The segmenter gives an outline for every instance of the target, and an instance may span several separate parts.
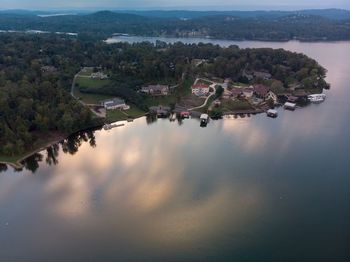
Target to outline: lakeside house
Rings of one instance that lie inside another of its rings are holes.
[[[202,96],[208,94],[210,90],[209,91],[209,86],[205,84],[199,83],[201,84],[196,84],[191,86],[192,95],[193,94],[197,96]]]
[[[53,66],[42,66],[41,68],[41,72],[44,73],[53,73],[57,72],[57,68]]]
[[[254,71],[253,73],[256,78],[260,78],[264,80],[270,80],[272,76],[270,73],[262,71]]]
[[[253,88],[254,95],[258,98],[262,99],[266,99],[268,95],[269,90],[268,87],[265,86],[261,84],[257,84],[259,85],[255,85]]]
[[[127,105],[123,99],[118,98],[114,98],[112,99],[106,100],[101,102],[101,105],[107,110],[112,110],[119,109],[126,110],[130,109],[130,106]]]
[[[287,96],[287,102],[294,103],[296,103],[299,98],[295,96],[291,95],[287,95],[286,98]]]
[[[254,93],[254,89],[251,85],[250,87],[244,87],[242,90],[242,92],[243,96],[249,99],[252,98],[252,97]]]
[[[230,97],[233,98],[238,98],[242,96],[243,92],[242,93],[242,88],[237,87],[233,87],[229,89],[230,95],[231,93]]]
[[[169,116],[170,112],[171,112],[171,108],[167,106],[164,106],[160,105],[158,106],[153,106],[149,108],[151,113],[154,113],[158,116],[156,117],[160,117],[160,118]]]
[[[267,100],[271,99],[274,103],[275,104],[277,104],[278,100],[278,98],[276,94],[270,90],[270,92],[269,90],[265,99]]]
[[[97,79],[101,80],[108,79],[109,77],[108,75],[103,73],[104,72],[94,72],[96,73],[91,73],[90,77],[93,79]]]
[[[162,85],[156,84],[158,85],[151,85],[145,86],[141,88],[141,92],[152,96],[167,96],[169,93],[169,86],[167,85]]]

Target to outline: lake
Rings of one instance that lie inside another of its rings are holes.
[[[280,48],[303,53],[315,59],[328,70],[327,80],[331,85],[325,103],[308,105],[293,112],[280,109],[277,119],[267,118],[265,114],[211,121],[206,128],[201,128],[198,119],[171,122],[167,119],[141,118],[109,131],[100,130],[79,134],[24,161],[25,168],[20,171],[0,164],[0,261],[24,260],[29,261],[350,261],[349,245],[350,241],[350,114],[350,42],[318,43],[284,42],[242,42],[201,39],[185,39],[191,42],[205,41],[225,46],[236,44],[242,47],[265,47]],[[126,39],[132,42],[141,40],[135,37]],[[122,36],[112,41],[126,41]],[[180,39],[164,39],[173,42]]]

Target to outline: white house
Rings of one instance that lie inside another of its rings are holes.
[[[204,84],[194,84],[196,85],[192,85],[191,90],[192,90],[192,94],[194,94],[198,96],[205,95],[208,93],[209,93],[209,86]]]
[[[127,110],[131,107],[127,105],[126,105],[125,101],[119,98],[113,98],[113,99],[102,101],[101,104],[103,106],[108,110],[120,109],[125,110]]]
[[[152,96],[167,96],[169,93],[169,86],[167,85],[161,85],[157,84],[159,85],[153,85],[145,86],[141,88],[141,92],[148,94]]]
[[[250,86],[251,87],[244,87],[242,91],[243,91],[243,96],[247,98],[252,98],[254,92],[254,88]]]
[[[97,73],[92,73],[90,77],[93,79],[98,79],[102,80],[104,79],[108,79],[109,77],[108,75],[103,73],[104,72],[95,72]]]
[[[278,99],[276,94],[271,91],[270,91],[267,93],[266,100],[272,99],[275,104],[278,102]]]

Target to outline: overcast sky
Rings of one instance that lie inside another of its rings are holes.
[[[290,9],[313,8],[341,8],[350,9],[350,0],[266,0],[199,0],[118,0],[0,0],[0,9],[67,9],[71,8],[78,9],[89,9],[93,8],[100,9],[156,9],[191,9],[206,10],[210,9],[215,10],[239,9],[243,10],[264,9]]]

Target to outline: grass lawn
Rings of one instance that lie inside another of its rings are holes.
[[[89,78],[85,77],[77,77],[76,82],[77,83],[79,88],[98,88],[102,87],[111,83],[111,80],[107,79],[102,80]]]
[[[248,101],[244,100],[235,100],[225,99],[224,101],[223,99],[220,107],[223,112],[227,112],[239,110],[247,110],[252,109],[252,107]]]
[[[90,68],[89,70],[83,71],[80,72],[79,75],[84,76],[90,76],[93,72],[92,68],[91,70]]]
[[[208,81],[201,79],[196,83],[199,84],[203,84],[208,85],[208,86],[212,84],[213,83]]]
[[[235,82],[231,85],[236,86],[243,87],[247,87],[250,85],[248,84],[237,82]]]
[[[110,83],[110,80],[101,80],[86,78],[81,78],[77,77],[76,83],[80,86],[76,86],[74,89],[74,95],[85,103],[88,104],[98,104],[103,100],[109,99],[113,97],[112,96],[96,94],[84,93],[80,92],[80,88],[87,88],[96,87],[98,88]]]
[[[108,110],[107,112],[107,116],[106,118],[107,122],[115,122],[119,121],[126,120],[129,118],[137,118],[142,116],[146,113],[134,105],[131,105],[130,109],[128,110],[123,111],[119,110]]]
[[[23,155],[13,156],[8,156],[0,155],[0,162],[16,163],[18,161],[26,155],[24,153]]]
[[[162,105],[168,105],[174,103],[174,104],[178,101],[177,97],[173,94],[171,95],[159,97],[149,97],[145,99],[145,103],[148,107]]]
[[[215,99],[216,99],[215,96],[211,96],[208,100],[207,104],[204,107],[197,110],[195,110],[203,113],[207,113],[208,111],[208,109]]]
[[[75,88],[74,93],[75,97],[79,98],[80,101],[81,99],[84,103],[89,104],[100,104],[101,101],[106,100],[114,97],[112,97],[112,96],[96,94],[85,93],[79,92],[81,91],[77,89],[79,88]]]

